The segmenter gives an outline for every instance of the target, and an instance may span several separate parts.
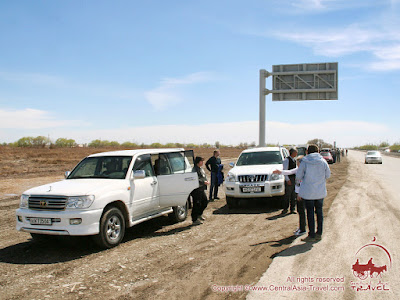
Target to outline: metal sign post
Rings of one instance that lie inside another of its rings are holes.
[[[265,134],[266,120],[265,109],[266,111],[265,95],[272,93],[272,101],[296,101],[319,100],[338,100],[338,62],[333,63],[292,64],[288,65],[274,65],[272,74],[264,69],[260,69],[260,109],[259,132],[259,147],[266,146]],[[273,79],[273,89],[269,90],[265,88],[265,79],[272,75]]]
[[[265,80],[267,76],[265,75],[269,73],[265,70],[261,69],[260,72],[260,85],[259,98],[260,102],[259,115],[259,146],[261,147],[265,147],[266,145],[265,140],[266,134],[265,129],[266,131],[266,100],[265,102],[266,89],[265,84],[266,86]]]

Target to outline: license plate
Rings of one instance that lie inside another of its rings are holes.
[[[51,218],[30,218],[29,220],[31,225],[52,225],[52,221]]]
[[[258,193],[262,191],[261,187],[243,187],[242,190],[243,193],[250,193],[255,192],[253,193]]]

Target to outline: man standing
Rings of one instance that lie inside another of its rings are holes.
[[[213,202],[212,201],[220,199],[218,196],[218,178],[217,173],[218,175],[219,166],[221,163],[220,155],[220,151],[219,150],[215,150],[212,157],[209,158],[206,163],[206,167],[211,173],[211,180],[209,196],[209,201]]]
[[[331,173],[328,165],[326,161],[319,153],[318,145],[309,145],[307,151],[307,155],[303,158],[296,174],[296,180],[301,180],[301,187],[299,193],[299,195],[304,201],[307,213],[307,219],[309,230],[309,235],[302,241],[311,242],[322,239],[323,225],[323,213],[322,209],[323,205],[323,201],[327,194],[326,185],[326,180],[330,177]],[[317,231],[315,231],[315,219],[314,215],[316,211],[317,217]]]
[[[286,214],[288,211],[290,205],[290,212],[291,214],[295,214],[296,203],[295,184],[295,174],[291,175],[285,175],[285,189],[284,202],[283,207],[282,214]],[[293,148],[292,147],[289,151],[290,156],[286,158],[283,162],[283,170],[290,170],[296,168],[296,162],[295,158],[297,155],[297,150]]]

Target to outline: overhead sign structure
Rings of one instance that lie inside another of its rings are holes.
[[[260,70],[260,119],[259,146],[265,146],[265,95],[272,93],[272,101],[296,101],[319,100],[338,100],[338,62],[331,63],[294,64],[280,65],[274,65],[271,73],[265,70]],[[272,90],[265,89],[265,78],[272,76]]]
[[[274,65],[272,75],[273,80],[272,91],[272,101],[291,101],[296,100],[300,101],[305,100],[338,100],[338,63],[316,63],[314,64]]]

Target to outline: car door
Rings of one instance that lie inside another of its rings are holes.
[[[141,217],[149,212],[159,209],[159,191],[158,180],[154,173],[152,165],[151,160],[150,154],[145,154],[137,157],[132,168],[132,172],[139,170],[145,170],[145,178],[135,179],[131,180],[131,211],[133,218]]]
[[[159,193],[159,203],[160,207],[184,206],[190,193],[199,186],[198,177],[197,172],[192,171],[194,162],[193,151],[189,151],[181,151],[161,153],[152,155],[152,161],[158,181]]]

